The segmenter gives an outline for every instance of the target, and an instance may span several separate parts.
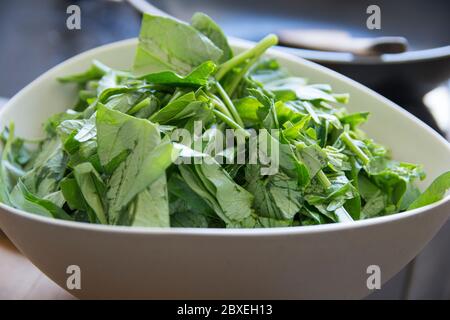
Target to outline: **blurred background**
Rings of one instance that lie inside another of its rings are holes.
[[[281,40],[292,47],[282,49],[334,69],[372,88],[417,116],[445,137],[450,138],[450,2],[446,0],[425,1],[421,0],[375,1],[381,10],[381,30],[369,30],[365,24],[369,15],[366,10],[374,1],[356,0],[335,1],[331,0],[265,0],[152,0],[153,5],[185,21],[196,11],[206,12],[220,24],[228,35],[257,41],[269,32],[284,35]],[[137,36],[140,25],[140,14],[124,0],[0,0],[0,37],[2,41],[0,48],[0,105],[45,71],[72,56],[100,45]],[[371,295],[368,299],[450,299],[450,223],[448,223],[416,259],[380,290]],[[377,54],[359,55],[352,51],[353,44],[362,39],[369,43],[386,40],[385,36],[398,37],[409,44],[406,52],[391,53],[392,46],[377,47]],[[81,30],[70,30],[66,27],[67,7],[76,3],[81,9]],[[323,41],[320,47],[312,48],[299,31],[322,30]],[[337,30],[341,36],[345,32],[348,51],[338,52],[327,39],[335,37]],[[0,245],[0,262],[2,253]]]

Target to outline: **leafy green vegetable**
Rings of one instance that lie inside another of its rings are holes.
[[[254,207],[258,215],[279,220],[292,220],[299,211],[302,206],[303,196],[295,180],[290,179],[287,175],[280,173],[271,176],[267,176],[264,180],[260,178],[258,172],[259,168],[255,165],[249,165],[246,172],[246,178],[248,182],[247,188],[251,193],[255,195]]]
[[[187,185],[207,203],[224,222],[228,225],[242,221],[251,216],[253,212],[252,207],[253,199],[253,195],[237,184],[225,170],[214,160],[207,155],[200,156],[208,159],[200,164],[184,165],[179,166],[180,173]]]
[[[207,203],[194,191],[188,185],[178,173],[173,173],[168,182],[170,214],[170,222],[172,227],[196,227],[223,226],[223,222],[215,213]]]
[[[93,63],[89,69],[82,73],[72,75],[58,78],[59,81],[63,83],[75,83],[84,84],[89,81],[95,79],[99,80],[100,79],[111,70],[109,68],[98,61],[93,61]]]
[[[450,172],[440,175],[423,194],[417,187],[416,182],[425,178],[421,165],[392,160],[388,149],[367,137],[360,127],[370,118],[368,112],[348,113],[343,105],[350,101],[347,93],[335,93],[329,84],[310,84],[307,79],[291,75],[274,60],[263,56],[266,50],[277,43],[276,35],[268,35],[252,48],[234,55],[222,30],[210,17],[197,12],[192,18],[190,25],[167,17],[144,15],[132,71],[116,70],[97,61],[85,72],[58,78],[61,83],[73,83],[79,87],[78,102],[66,111],[52,116],[44,123],[45,140],[30,141],[14,136],[14,123],[0,133],[2,151],[0,165],[0,202],[45,217],[101,224],[152,227],[229,228],[260,228],[302,226],[353,221],[397,213],[431,204],[443,198],[450,187]],[[228,129],[235,129],[232,136],[228,136]]]
[[[171,101],[165,106],[151,116],[150,115],[150,120],[161,124],[166,124],[178,120],[194,116],[205,103],[205,102],[198,100],[196,94],[192,91],[191,91]]]
[[[129,219],[131,226],[154,227],[170,227],[169,210],[166,178],[164,174],[154,182],[146,189],[138,194],[135,200],[131,203],[129,211]]]
[[[191,21],[192,26],[199,31],[209,38],[216,46],[222,50],[223,54],[219,61],[221,63],[227,61],[233,57],[233,53],[228,43],[228,41],[225,35],[221,29],[210,17],[203,13],[195,13],[192,18]]]
[[[33,213],[44,216],[51,217],[58,219],[69,220],[73,219],[62,209],[57,205],[51,201],[36,196],[28,190],[24,184],[20,180],[10,194],[10,198],[13,205],[17,208]]]
[[[82,195],[85,201],[95,214],[98,221],[103,224],[108,224],[108,218],[106,212],[106,207],[105,198],[106,188],[105,184],[100,176],[96,171],[94,167],[89,163],[84,163],[75,167],[73,172],[75,177],[75,180]],[[75,190],[71,192],[78,192]]]
[[[183,77],[171,71],[165,71],[157,73],[152,73],[139,77],[139,79],[143,79],[148,83],[166,85],[189,86],[203,86],[207,84],[209,78],[216,69],[216,65],[211,61],[207,61],[202,63],[197,67],[190,72],[187,76]]]
[[[422,207],[431,204],[440,200],[444,197],[446,191],[450,190],[450,172],[446,172],[437,177],[425,191],[413,201],[407,209],[410,210]]]
[[[223,55],[223,51],[219,48],[206,36],[188,24],[165,17],[148,15],[143,16],[141,31],[139,37],[139,43],[134,64],[134,73],[142,75],[142,74],[165,71],[173,71],[182,74],[190,73],[194,68],[206,61],[219,62]]]
[[[115,169],[110,178],[107,187],[106,198],[108,203],[109,217],[111,223],[120,223],[122,210],[139,194],[159,178],[164,175],[167,168],[172,162],[172,144],[167,142],[161,143],[160,133],[156,125],[145,119],[139,119],[107,108],[99,104],[96,123],[98,136],[98,151],[101,165],[108,167],[113,161]]]
[[[71,210],[76,210],[85,211],[87,210],[87,206],[82,194],[81,190],[75,178],[67,177],[61,181],[60,185],[62,194],[67,204]],[[94,221],[95,223],[95,218]]]
[[[41,151],[34,160],[33,167],[22,177],[22,181],[29,191],[38,196],[42,197],[58,190],[58,184],[64,176],[67,164],[67,157],[63,151],[61,143],[56,137],[41,144]]]

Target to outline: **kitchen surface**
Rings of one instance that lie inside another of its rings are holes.
[[[67,1],[63,0],[17,0],[0,2],[0,36],[2,40],[0,51],[0,106],[36,77],[64,60],[84,51],[104,44],[136,36],[140,26],[140,15],[129,5],[122,1],[104,0]],[[266,32],[278,32],[279,28],[306,27],[324,27],[323,18],[327,21],[326,28],[348,28],[346,24],[327,11],[320,18],[311,14],[308,19],[296,24],[295,13],[286,18],[284,10],[277,9],[269,14],[263,5],[252,11],[251,1],[195,1],[177,1],[165,0],[153,2],[168,12],[181,18],[187,18],[193,11],[202,10],[209,14],[221,24],[229,35],[242,37],[251,40],[257,40]],[[450,299],[450,257],[449,253],[450,235],[450,222],[448,222],[424,249],[421,254],[379,290],[373,293],[368,299]],[[326,62],[326,66],[347,72],[354,79],[365,83],[416,115],[444,136],[450,139],[450,85],[447,77],[434,83],[415,84],[403,80],[409,73],[402,70],[402,77],[393,77],[389,85],[383,86],[369,82],[367,70],[358,75],[358,68],[346,68],[341,64]],[[71,295],[57,286],[21,255],[0,230],[0,299],[74,299]],[[433,34],[420,33],[411,43],[413,49],[421,49],[435,45],[430,38],[436,38],[438,46],[450,45],[450,20],[448,16],[450,5],[449,1],[436,1],[437,13],[434,20],[427,20],[433,27]],[[66,9],[72,3],[81,7],[81,30],[69,30],[66,26]],[[362,13],[349,23],[354,33],[360,36],[372,35],[370,31],[353,27],[365,23],[366,15],[364,9],[368,2],[362,1],[355,7]],[[384,8],[381,0],[382,12],[386,12],[386,29],[375,32],[377,37],[396,27],[388,8]],[[406,24],[395,30],[404,34],[395,34],[410,37],[410,25]],[[421,18],[414,9],[414,13],[408,23],[417,26]],[[354,1],[344,2],[341,9],[355,8]],[[425,11],[435,1],[422,1],[421,5]],[[445,72],[450,73],[450,64],[441,64]],[[314,4],[309,4],[306,9],[314,11]],[[306,57],[312,54],[309,50],[303,52]],[[294,1],[297,5],[301,8],[301,1]],[[243,6],[236,10],[238,2]],[[437,64],[437,59],[429,64]],[[338,55],[339,59],[347,56]],[[447,51],[447,61],[450,55]]]
[[[0,288],[0,299],[74,299],[72,296],[49,279],[40,271],[26,258],[19,252],[4,234],[0,230],[0,255],[1,259],[0,270],[0,279],[1,283]]]

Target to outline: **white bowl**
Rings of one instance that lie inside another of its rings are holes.
[[[418,254],[444,223],[450,213],[450,196],[426,207],[398,214],[349,223],[314,226],[253,230],[132,228],[104,226],[54,220],[21,211],[0,204],[0,226],[17,247],[43,272],[65,289],[68,265],[78,265],[81,269],[81,290],[69,291],[79,298],[291,298],[362,298],[371,292],[367,287],[367,268],[371,265],[379,265],[383,284]],[[396,105],[361,85],[341,75],[313,63],[276,51],[270,51],[270,55],[275,57],[294,74],[307,77],[313,82],[330,83],[337,92],[347,92],[351,94],[350,111],[370,111],[372,115],[365,129],[372,138],[391,147],[396,159],[423,164],[428,175],[425,186],[441,173],[450,169],[450,145],[429,127]],[[0,126],[6,125],[11,120],[15,121],[18,135],[29,137],[41,136],[41,124],[52,114],[71,106],[75,99],[75,88],[62,85],[56,81],[56,77],[85,70],[95,58],[115,68],[128,68],[133,60],[136,40],[127,40],[94,49],[77,56],[48,71],[11,99],[0,113]],[[238,51],[248,47],[246,43],[232,40],[233,47]]]

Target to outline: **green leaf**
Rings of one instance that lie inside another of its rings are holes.
[[[150,187],[139,193],[131,204],[129,210],[131,219],[131,223],[128,224],[132,226],[149,227],[170,227],[169,212],[166,176],[163,175],[152,183]]]
[[[299,136],[301,132],[309,123],[311,119],[311,117],[309,116],[305,116],[298,121],[294,123],[290,126],[283,130],[283,134],[285,138],[292,139],[297,139]]]
[[[61,181],[60,185],[62,193],[66,202],[70,209],[75,210],[79,210],[86,211],[86,204],[83,197],[82,193],[75,178],[66,178]]]
[[[289,74],[286,69],[280,67],[279,62],[275,59],[268,58],[262,57],[259,61],[258,60],[251,69],[249,73],[250,78],[255,81],[264,85],[273,81],[285,78],[289,76]]]
[[[144,14],[139,39],[139,43],[135,58],[133,70],[135,74],[141,75],[149,73],[165,71],[173,71],[183,75],[190,73],[196,67],[208,60],[218,63],[224,53],[206,36],[191,26],[180,21],[165,17]]]
[[[33,163],[32,169],[25,174],[22,178],[22,181],[29,191],[41,198],[58,190],[59,184],[63,177],[67,166],[67,157],[63,151],[61,141],[57,138],[53,138],[42,144],[40,153],[37,156]]]
[[[171,221],[171,227],[186,228],[207,228],[209,225],[208,221],[206,217],[195,212],[189,211],[184,211],[182,212],[178,212],[172,215],[170,219]]]
[[[215,160],[204,154],[198,155],[204,158],[201,164],[188,165],[184,164],[178,166],[182,177],[192,190],[205,200],[221,219],[228,224],[246,219],[247,217],[251,216],[252,212],[253,196],[241,186],[235,183],[229,175]],[[190,154],[199,154],[194,151]],[[187,156],[186,152],[180,154]]]
[[[216,163],[207,164],[206,162],[198,165],[195,165],[196,171],[202,181],[206,187],[210,194],[214,195],[222,210],[224,215],[232,221],[240,221],[251,215],[252,211],[253,197],[250,193],[233,181],[226,171],[222,169],[220,165]]]
[[[207,15],[203,13],[198,12],[193,15],[191,21],[191,25],[210,39],[216,46],[222,50],[223,54],[218,62],[225,62],[233,57],[233,53],[228,43],[227,37],[219,26]]]
[[[119,164],[114,165],[118,167],[112,174],[108,184],[106,197],[109,205],[110,223],[118,223],[121,219],[121,212],[139,193],[143,191],[164,174],[168,166],[172,163],[173,147],[170,142],[161,142],[158,126],[145,119],[139,119],[99,105],[97,115],[98,150],[101,164],[106,166],[119,157],[124,160]],[[124,158],[124,151],[128,153]]]
[[[89,163],[84,163],[75,167],[73,172],[77,183],[82,194],[86,202],[95,214],[99,222],[103,224],[108,224],[107,208],[107,204],[105,202],[106,187],[105,184],[100,176],[93,166]]]
[[[119,84],[119,80],[117,74],[113,71],[108,71],[98,82],[98,84],[96,92],[98,97],[103,91],[108,89],[117,87]]]
[[[354,113],[342,116],[339,120],[344,124],[349,124],[353,131],[354,130],[360,126],[362,124],[366,122],[369,116],[369,112],[360,112],[358,113]]]
[[[29,191],[25,185],[19,180],[18,184],[15,187],[12,191],[10,197],[12,203],[15,207],[23,210],[29,212],[44,216],[49,217],[66,220],[72,220],[72,218],[62,209],[54,203],[48,200],[38,197]]]
[[[368,165],[364,167],[371,181],[387,194],[388,198],[388,203],[391,203],[396,206],[397,210],[401,207],[403,199],[409,188],[410,190],[409,184],[413,183],[418,179],[423,179],[424,175],[421,166],[391,160],[381,157],[373,157]]]
[[[209,192],[203,184],[203,183],[196,173],[194,168],[192,166],[184,165],[179,165],[178,168],[182,177],[188,186],[206,202],[216,213],[225,223],[231,223],[230,219],[225,215],[222,209],[214,195]]]
[[[293,225],[293,220],[278,220],[271,218],[264,217],[260,217],[255,215],[252,215],[244,220],[237,222],[233,222],[227,225],[227,228],[265,228],[284,227],[288,227]]]
[[[63,207],[66,202],[64,197],[62,193],[62,191],[56,191],[44,197],[43,199],[49,201],[54,204],[60,208],[64,208]]]
[[[296,181],[281,173],[270,176],[262,177],[259,172],[260,172],[259,166],[255,165],[248,165],[246,169],[246,180],[248,181],[247,190],[251,192],[255,197],[254,206],[257,215],[278,220],[291,220],[297,212],[298,213],[302,205],[302,194],[297,185]]]
[[[194,116],[206,103],[202,101],[198,101],[196,96],[194,92],[189,92],[172,101],[151,116],[150,120],[157,123],[162,124],[172,123],[172,122]]]
[[[233,101],[237,111],[238,112],[246,127],[253,127],[257,125],[260,121],[258,114],[258,110],[262,105],[255,97],[249,96]]]
[[[145,80],[147,83],[156,84],[178,86],[205,86],[208,82],[209,78],[216,69],[215,63],[211,61],[205,61],[195,68],[187,75],[183,77],[171,71],[165,71],[156,73],[152,73],[139,77],[139,79]]]
[[[95,141],[97,132],[96,131],[95,121],[95,117],[92,117],[88,119],[72,120],[66,120],[62,122],[57,128],[57,132],[63,144],[65,150],[70,154],[74,154],[81,148],[83,144],[90,143],[94,142],[94,148],[96,145]]]
[[[279,79],[265,84],[265,88],[275,94],[279,100],[285,101],[294,100],[298,99],[306,101],[320,100],[328,102],[337,102],[336,98],[328,92],[323,90],[323,88],[316,85],[307,85],[305,78],[293,77],[286,77],[288,78]]]
[[[361,212],[361,218],[364,219],[370,218],[378,215],[383,211],[386,206],[387,201],[386,196],[387,195],[383,194],[380,190],[377,190],[371,197],[367,199],[365,204]]]
[[[185,213],[192,212],[197,215],[201,215],[205,217],[210,217],[214,216],[214,213],[208,205],[198,194],[193,191],[183,179],[180,175],[176,174],[172,174],[170,178],[168,183],[168,187],[170,194],[171,203],[177,202],[175,207],[171,207],[172,209],[171,213]]]
[[[320,170],[327,165],[327,158],[326,153],[322,151],[320,147],[316,145],[310,145],[312,146],[305,147],[300,150],[299,151],[301,161],[303,162],[308,170],[310,177],[314,177],[317,173]]]
[[[109,68],[98,61],[94,60],[90,68],[84,72],[78,74],[68,75],[70,76],[59,77],[58,80],[63,83],[76,83],[83,84],[91,80],[97,80],[104,76],[110,70]]]
[[[249,93],[256,99],[260,102],[261,106],[257,111],[258,118],[260,119],[262,127],[268,130],[273,129],[279,127],[274,100],[268,96],[261,90],[253,89],[248,89]]]
[[[408,210],[416,209],[436,202],[444,198],[446,192],[450,189],[450,171],[446,171],[448,172],[442,174],[436,178],[424,192],[408,207]]]

